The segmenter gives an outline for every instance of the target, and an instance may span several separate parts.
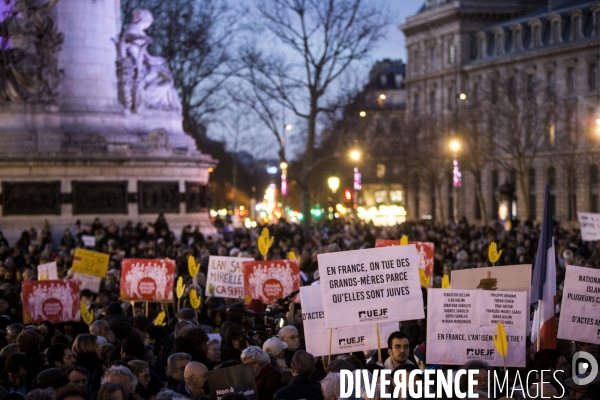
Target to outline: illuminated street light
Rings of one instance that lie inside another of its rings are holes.
[[[459,151],[460,149],[460,143],[456,140],[452,140],[450,143],[450,149],[455,153]]]
[[[380,94],[379,97],[381,100],[385,100],[386,99],[386,95],[384,94]]]
[[[361,156],[361,152],[360,151],[355,149],[350,152],[350,156],[351,160],[355,161],[359,161]]]
[[[292,129],[293,128],[291,124],[286,124],[285,126],[285,130],[289,130],[288,131]]]
[[[467,99],[467,95],[464,93],[460,93],[459,95],[459,99],[463,101]]]
[[[367,113],[364,111],[360,111],[359,114],[359,116],[363,118],[366,117]]]
[[[332,176],[333,177],[329,177],[327,181],[329,187],[332,191],[334,193],[336,192],[340,185],[340,180],[338,177]]]
[[[280,165],[280,169],[283,170],[284,170],[288,168],[288,164],[285,162],[281,162]]]

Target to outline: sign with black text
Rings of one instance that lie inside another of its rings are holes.
[[[300,292],[305,340],[307,351],[315,356],[329,355],[329,330],[325,328],[325,314],[323,307],[321,290],[318,285],[300,287]],[[338,328],[333,328],[331,344],[331,354],[338,354],[369,350],[378,348],[375,324]],[[380,324],[380,345],[383,349],[387,348],[387,339],[391,333],[399,330],[399,322],[386,322]]]
[[[508,344],[506,363],[507,367],[526,367],[526,333],[529,315],[529,306],[526,292],[518,292],[479,290],[429,289],[428,294],[427,338],[427,364],[440,364],[461,365],[472,360],[482,360],[493,366],[503,366],[503,361],[496,349],[493,338],[497,331],[497,323],[502,322],[506,332]]]
[[[325,314],[325,328],[334,328],[418,319],[424,318],[423,300],[419,275],[419,265],[416,245],[410,245],[396,246],[322,254],[318,254],[318,265],[321,283],[322,298]]]
[[[566,274],[561,306],[561,310],[557,338],[590,343],[600,344],[600,270],[590,268],[568,265],[566,268]]]
[[[208,292],[211,296],[229,298],[244,298],[244,285],[243,262],[248,261],[254,261],[254,258],[242,258],[219,256],[210,256],[209,261],[206,286]]]
[[[600,240],[600,214],[594,213],[582,212],[578,212],[578,217],[580,225],[582,240],[587,241],[595,241]]]
[[[241,393],[245,395],[248,400],[259,400],[255,380],[253,369],[251,363],[247,363],[230,367],[221,368],[214,370],[208,372],[208,385],[210,389],[210,400],[220,400],[223,395],[230,393]]]

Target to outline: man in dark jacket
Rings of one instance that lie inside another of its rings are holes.
[[[272,399],[277,400],[298,400],[302,399],[321,400],[323,399],[322,393],[320,387],[312,382],[310,378],[314,370],[314,356],[307,352],[302,350],[297,350],[294,355],[291,362],[292,372],[292,378],[287,386],[277,391]]]

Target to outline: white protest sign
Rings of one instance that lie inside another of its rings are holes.
[[[566,269],[566,274],[561,306],[560,320],[558,327],[557,337],[561,339],[565,339],[590,343],[600,344],[600,270],[589,268],[569,265]]]
[[[301,287],[300,292],[304,330],[306,343],[306,350],[315,356],[329,355],[329,345],[330,337],[329,330],[325,326],[325,313],[323,309],[322,294],[319,285]],[[333,328],[331,340],[331,354],[338,354],[377,349],[376,324],[365,325],[341,328]],[[399,330],[399,322],[380,323],[380,345],[382,349],[387,349],[387,339],[391,333]]]
[[[98,277],[77,272],[75,272],[72,279],[79,281],[79,286],[80,290],[88,289],[94,293],[99,293],[102,278]]]
[[[361,325],[368,325],[381,322],[392,322],[425,318],[419,273],[419,262],[416,246],[410,245],[396,246],[341,252],[318,254],[318,264],[325,315],[325,328],[334,328]]]
[[[82,235],[82,241],[84,245],[84,247],[89,248],[94,248],[96,244],[96,240],[95,236],[87,235]]]
[[[587,241],[595,241],[600,240],[600,214],[583,212],[578,212],[578,217],[580,225],[582,240]]]
[[[503,361],[496,348],[492,336],[497,334],[497,322],[502,322],[507,336],[508,346],[506,365],[510,367],[526,367],[526,332],[529,315],[529,306],[526,292],[489,291],[484,290],[428,289],[427,343],[427,364],[442,364],[461,365],[472,360],[482,360],[493,366],[503,366]]]
[[[218,256],[210,256],[209,261],[206,286],[209,294],[216,297],[233,298],[244,298],[244,289],[243,262],[248,261],[254,261],[254,258],[242,258]]]
[[[49,262],[51,263],[40,264],[37,268],[38,276],[38,280],[42,281],[43,280],[58,280],[57,266],[56,262]]]

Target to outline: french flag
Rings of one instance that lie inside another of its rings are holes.
[[[544,212],[539,243],[535,260],[531,293],[531,303],[535,308],[534,317],[532,327],[531,341],[535,344],[537,351],[544,349],[556,349],[556,311],[555,307],[556,285],[555,252],[553,236],[553,228],[549,188],[546,184],[545,195]]]

